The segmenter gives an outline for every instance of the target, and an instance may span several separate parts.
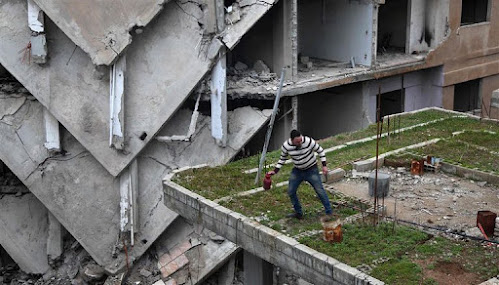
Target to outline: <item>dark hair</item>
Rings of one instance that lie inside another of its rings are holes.
[[[297,130],[293,129],[295,130],[292,130],[290,134],[290,138],[293,139],[296,137],[302,136],[301,135],[301,133]]]

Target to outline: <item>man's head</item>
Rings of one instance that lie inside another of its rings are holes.
[[[302,138],[301,133],[297,130],[292,130],[290,134],[290,138],[294,146],[301,146],[302,142]]]

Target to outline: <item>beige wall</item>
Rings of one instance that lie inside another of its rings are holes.
[[[428,54],[427,61],[427,65],[431,66],[440,65],[444,65],[444,79],[443,106],[448,109],[453,109],[453,102],[454,90],[453,85],[475,79],[483,78],[481,92],[486,106],[490,105],[490,98],[492,90],[499,89],[499,0],[491,0],[490,15],[490,21],[466,26],[460,26],[461,16],[461,0],[451,0],[449,8],[449,23],[451,30],[449,37],[436,49]]]

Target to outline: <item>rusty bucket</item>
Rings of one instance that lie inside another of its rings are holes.
[[[323,240],[327,242],[338,243],[342,242],[343,237],[342,232],[342,228],[341,221],[340,219],[334,220],[332,218],[328,217],[325,217],[321,218],[321,223],[323,227]]]

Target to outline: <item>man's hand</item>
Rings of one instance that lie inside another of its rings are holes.
[[[270,171],[266,173],[272,176],[276,174],[274,170]]]
[[[327,166],[323,166],[322,169],[323,174],[327,177],[328,171],[328,170]]]

